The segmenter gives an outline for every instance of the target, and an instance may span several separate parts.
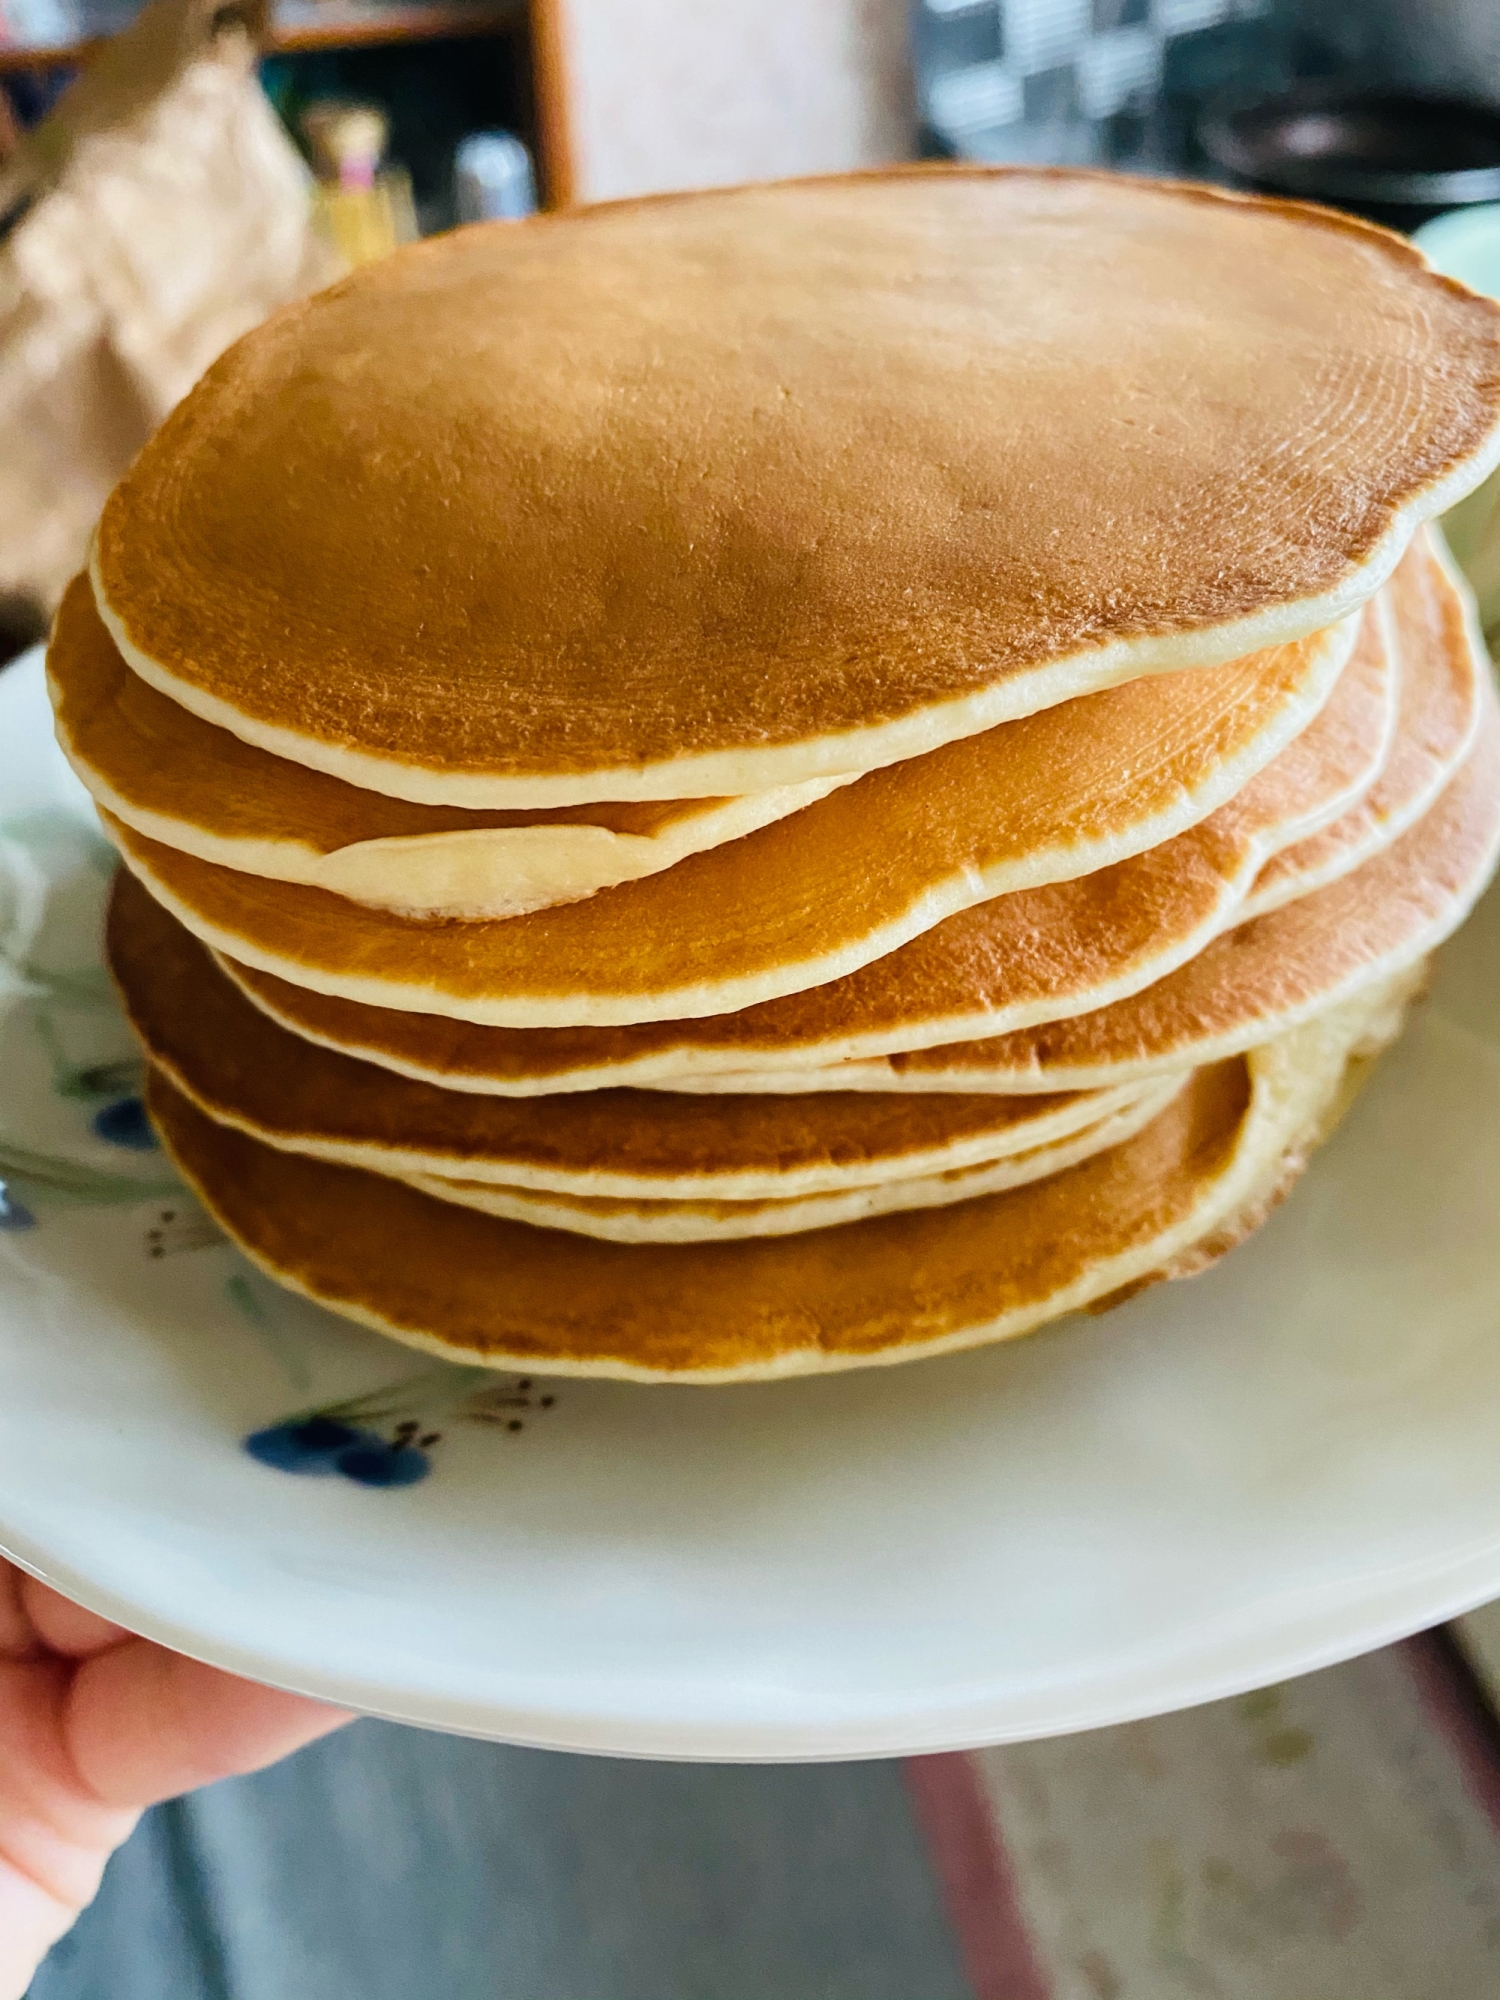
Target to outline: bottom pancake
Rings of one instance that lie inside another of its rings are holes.
[[[212,1214],[261,1269],[296,1291],[413,1347],[498,1368],[699,1384],[770,1379],[925,1357],[1012,1336],[1209,1260],[1255,1226],[1299,1171],[1339,1107],[1349,1065],[1369,1052],[1371,1007],[1339,1009],[1271,1044],[1203,1070],[1135,1138],[1064,1172],[1007,1193],[785,1237],[722,1243],[623,1245],[527,1226],[436,1200],[397,1180],[275,1149],[209,1118],[156,1072],[148,1080],[148,1103],[165,1146]]]

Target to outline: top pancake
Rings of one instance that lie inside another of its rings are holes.
[[[461,231],[402,252],[277,315],[230,350],[168,419],[106,505],[95,550],[95,594],[126,659],[154,686],[248,741],[356,784],[416,801],[486,809],[735,794],[886,764],[1134,675],[1221,661],[1328,626],[1379,586],[1416,523],[1475,486],[1500,452],[1500,309],[1436,275],[1398,238],[1324,211],[1118,177],[963,167],[785,184],[613,205],[555,219]]]

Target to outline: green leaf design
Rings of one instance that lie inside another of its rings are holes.
[[[39,1010],[35,1017],[35,1027],[52,1067],[53,1091],[65,1098],[87,1101],[115,1098],[140,1091],[145,1064],[139,1056],[132,1055],[86,1063],[75,1062],[67,1055],[49,1014]]]
[[[494,1372],[485,1368],[442,1363],[338,1403],[316,1405],[279,1420],[291,1426],[318,1416],[374,1426],[391,1419],[420,1413],[431,1417],[456,1408],[481,1383],[494,1384]]]
[[[22,1183],[26,1189],[41,1191],[70,1200],[101,1204],[142,1202],[180,1191],[180,1182],[169,1173],[135,1177],[109,1173],[62,1157],[37,1152],[0,1137],[0,1180]]]
[[[41,966],[29,959],[20,962],[15,969],[35,998],[57,1004],[93,1007],[104,1005],[112,1007],[116,1004],[114,989],[106,971],[98,966],[69,969],[54,969]]]

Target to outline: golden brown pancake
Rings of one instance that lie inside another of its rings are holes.
[[[514,1031],[372,1008],[308,992],[225,955],[224,967],[258,1005],[303,1037],[451,1089],[520,1096],[621,1084],[648,1084],[794,1063],[800,1067],[956,1041],[1103,1004],[1165,975],[1232,922],[1267,855],[1332,817],[1355,772],[1363,785],[1384,747],[1339,722],[1348,673],[1316,722],[1232,802],[1198,827],[1141,857],[1071,883],[999,898],[947,922],[849,978],[728,1016],[622,1028]],[[154,871],[148,886],[181,916],[192,914]]]
[[[943,914],[989,896],[1084,872],[1172,836],[1222,803],[1306,726],[1327,700],[1357,637],[1353,620],[1332,631],[1221,667],[1132,683],[951,745],[866,780],[856,803],[789,824],[778,842],[722,858],[715,872],[642,890],[622,921],[666,933],[692,921],[684,895],[744,906],[747,881],[785,880],[789,902],[814,901],[828,930],[811,948],[837,951],[871,925],[905,928],[919,905]],[[455,835],[463,814],[387,800],[256,750],[187,714],[128,672],[97,621],[90,648],[73,637],[87,610],[60,619],[50,652],[61,745],[97,802],[138,832],[179,851],[262,879],[303,884],[407,916],[414,893],[438,914],[477,916],[486,901],[505,916],[576,900],[604,885],[569,875],[566,854],[548,856],[545,842],[593,840],[618,850],[621,830],[526,826],[524,841],[542,844],[542,878],[508,879],[506,845],[518,841],[517,827]],[[700,851],[767,825],[836,788],[827,781],[757,799],[697,802]],[[659,816],[657,870],[685,857],[670,848],[695,832],[680,804],[594,807],[605,818]],[[1373,634],[1342,701],[1351,729],[1356,688],[1371,706],[1385,697]],[[882,900],[870,897],[870,853],[877,840],[890,851]],[[842,899],[828,879],[830,856],[848,863]],[[394,840],[424,816],[444,824],[430,833]],[[748,922],[774,937],[770,913],[750,904]],[[850,900],[859,891],[868,916],[857,916]],[[586,935],[562,948],[588,954]],[[314,827],[314,843],[290,837]]]
[[[1392,752],[1374,783],[1355,806],[1321,832],[1284,850],[1265,864],[1245,905],[1245,916],[1259,915],[1334,881],[1378,854],[1426,812],[1465,759],[1479,729],[1482,693],[1494,676],[1466,585],[1457,577],[1437,538],[1424,529],[1370,610],[1387,619],[1399,661],[1399,710]]]
[[[1237,914],[1236,931],[1155,987],[1051,1031],[1040,1027],[988,1042],[814,1069],[661,1079],[655,1088],[766,1091],[1031,1088],[1052,1071],[1023,1055],[1021,1080],[1015,1079],[1016,1051],[1071,1043],[1075,1032],[1097,1042],[1089,1082],[1109,1074],[1103,1047],[1112,1034],[1121,1036],[1123,1075],[1219,1058],[1294,1023],[1357,980],[1362,947],[1376,968],[1396,969],[1422,956],[1467,913],[1473,885],[1454,896],[1451,866],[1477,851],[1472,836],[1486,819],[1488,802],[1476,783],[1465,788],[1472,826],[1454,826],[1459,803],[1403,848],[1399,859],[1280,929],[1254,930],[1246,922],[1324,889],[1381,855],[1428,812],[1473,748],[1494,676],[1474,623],[1470,599],[1424,530],[1372,607],[1400,628],[1400,712],[1392,754],[1362,801],[1321,833],[1289,846],[1265,864]],[[1146,1057],[1137,1038],[1167,1034],[1166,1056]],[[1282,979],[1283,963],[1299,966],[1296,1003]],[[1374,932],[1366,922],[1370,898],[1380,907]]]
[[[738,798],[604,804],[517,812],[478,812],[419,805],[365,790],[265,752],[192,714],[128,670],[98,615],[87,579],[79,576],[65,594],[48,646],[48,676],[58,739],[73,768],[98,803],[143,834],[201,858],[269,879],[304,883],[381,908],[415,916],[504,917],[581,898],[621,881],[644,877],[794,813],[848,780],[837,777]]]
[[[762,1198],[821,1192],[929,1175],[1034,1149],[1128,1107],[1138,1091],[1062,1098],[936,1095],[925,1098],[832,1093],[817,1097],[690,1097],[626,1089],[518,1101],[449,1091],[401,1077],[298,1039],[252,1005],[193,938],[148,899],[128,893],[113,901],[108,924],[108,959],[131,1021],[154,1063],[202,1109],[268,1143],[393,1174],[430,1174],[599,1196]]]
[[[1428,633],[1448,631],[1445,645],[1413,643],[1402,647],[1402,716],[1393,753],[1364,802],[1321,835],[1290,847],[1263,868],[1236,916],[1236,927],[1174,973],[1114,1005],[1001,1037],[816,1068],[662,1078],[656,1088],[754,1091],[1027,1089],[1096,1086],[1110,1078],[1142,1077],[1233,1053],[1294,1024],[1370,977],[1387,977],[1421,960],[1462,921],[1490,876],[1498,796],[1487,776],[1496,754],[1477,743],[1482,724],[1495,730],[1494,674],[1471,640],[1469,609],[1440,566],[1415,570],[1409,557],[1397,575],[1424,587],[1436,584]],[[1250,923],[1295,901],[1285,923]],[[1409,603],[1403,614],[1413,641],[1422,629]]]
[[[425,1193],[507,1219],[622,1242],[694,1242],[794,1234],[918,1208],[943,1206],[1030,1183],[1064,1170],[1130,1138],[1154,1119],[1189,1078],[1187,1071],[1154,1085],[1109,1115],[1067,1137],[992,1161],[929,1176],[790,1197],[741,1200],[594,1197],[421,1175],[399,1176]]]
[[[1483,731],[1463,768],[1424,819],[1375,859],[1328,887],[1230,930],[1168,978],[1104,1009],[995,1038],[819,1071],[813,1078],[746,1075],[742,1087],[898,1090],[1079,1090],[1147,1080],[1187,1064],[1220,1060],[1377,984],[1419,973],[1428,955],[1460,926],[1492,877],[1500,851],[1500,730],[1493,691],[1485,694]]]
[[[1172,677],[1190,696],[1176,716],[1168,684],[1146,680],[1068,704],[869,776],[772,827],[581,903],[496,922],[428,924],[348,903],[321,890],[259,880],[167,848],[101,815],[130,867],[205,942],[263,970],[344,999],[507,1026],[607,1025],[720,1014],[827,983],[887,955],[952,913],[1044,883],[1092,874],[1203,819],[1217,796],[1242,845],[1262,844],[1261,860],[1286,840],[1324,825],[1364,792],[1385,757],[1398,701],[1378,620],[1365,617],[1344,670],[1337,670],[1354,633],[1321,634],[1243,674],[1237,699],[1191,701],[1197,676]],[[1160,730],[1148,712],[1154,703],[1168,716]],[[1267,765],[1271,738],[1286,745]]]
[[[621,1245],[500,1220],[428,1196],[392,1179],[278,1150],[213,1121],[153,1071],[147,1101],[166,1148],[207,1207],[254,1262],[283,1284],[407,1344],[500,1368],[690,1382],[766,1379],[918,1358],[1015,1335],[1179,1269],[1199,1268],[1254,1225],[1297,1173],[1337,1106],[1349,1055],[1363,1046],[1363,1022],[1329,1016],[1279,1043],[1202,1071],[1139,1136],[1059,1175],[1002,1194],[783,1238],[679,1245]]]
[[[405,250],[274,316],[222,356],[158,431],[104,507],[93,564],[96,596],[130,665],[183,705],[263,748],[367,787],[430,803],[508,809],[623,798],[728,796],[889,763],[1105,685],[1231,658],[1328,626],[1379,587],[1415,527],[1477,485],[1500,453],[1500,309],[1436,274],[1406,241],[1323,210],[1111,175],[961,166],[680,195],[453,233]]]
[[[992,901],[951,920],[848,978],[732,1015],[613,1028],[508,1030],[371,1007],[314,993],[216,952],[219,964],[254,1004],[302,1038],[451,1090],[517,1097],[615,1087],[675,1088],[756,1074],[804,1069],[821,1073],[828,1065],[960,1042],[1100,1007],[1164,978],[1234,923],[1257,874],[1256,854],[1221,830],[1218,816],[1142,857],[1075,882]]]

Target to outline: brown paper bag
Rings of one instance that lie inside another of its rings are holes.
[[[255,21],[202,0],[153,0],[133,26],[104,47],[0,177],[0,598],[49,610],[85,558],[88,538],[104,497],[155,425],[222,349],[277,306],[338,276],[339,260],[310,222],[308,173],[255,82]]]

